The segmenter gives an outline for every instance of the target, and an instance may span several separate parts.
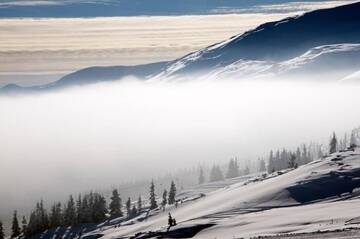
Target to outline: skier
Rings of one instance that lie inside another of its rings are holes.
[[[173,221],[170,211],[169,214],[168,223],[168,227],[167,231],[169,231],[171,226],[173,225]]]

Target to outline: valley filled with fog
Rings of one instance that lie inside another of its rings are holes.
[[[125,182],[140,180],[149,180],[183,169],[218,163],[225,163],[232,157],[237,157],[241,162],[255,160],[267,154],[273,148],[293,148],[302,143],[313,141],[326,144],[333,130],[341,135],[357,126],[360,112],[356,105],[359,101],[358,86],[336,83],[309,83],[282,81],[254,81],[250,82],[229,80],[220,81],[150,82],[129,77],[116,82],[108,82],[35,94],[0,95],[0,108],[1,122],[0,126],[1,164],[1,213],[9,215],[14,208],[18,208],[20,212],[28,212],[36,201],[42,198],[50,201],[65,198],[71,193],[110,188]]]
[[[309,236],[330,233],[350,235],[347,239],[357,238],[360,233],[360,217],[354,209],[360,201],[360,93],[360,2],[345,0],[296,2],[292,0],[252,1],[176,1],[171,4],[163,0],[116,1],[112,0],[78,1],[42,1],[10,0],[0,4],[0,185],[0,239],[8,235],[15,239],[38,238],[42,239],[105,238],[241,238],[271,236]],[[17,217],[21,219],[21,229]]]

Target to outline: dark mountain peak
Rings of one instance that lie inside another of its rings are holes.
[[[162,74],[168,76],[171,74],[182,75],[197,72],[205,72],[217,67],[231,64],[239,60],[284,61],[293,58],[302,54],[308,50],[315,47],[325,45],[349,43],[360,43],[360,2],[328,9],[317,10],[298,16],[286,18],[279,21],[265,23],[255,28],[240,35],[233,37],[226,41],[211,46],[197,52],[192,53],[168,64],[164,71],[169,74]],[[174,65],[180,66],[182,67],[174,67]]]

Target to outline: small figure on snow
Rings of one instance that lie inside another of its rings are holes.
[[[175,226],[176,226],[176,220],[172,218],[171,214],[169,211],[168,218],[168,226],[167,231],[169,231],[170,227]]]

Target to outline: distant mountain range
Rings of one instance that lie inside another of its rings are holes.
[[[76,85],[81,85],[104,81],[120,79],[130,75],[148,80],[191,80],[195,78],[212,78],[216,79],[231,78],[240,80],[247,79],[263,79],[267,77],[274,78],[280,77],[295,78],[306,76],[311,80],[319,77],[333,81],[340,80],[345,81],[350,78],[353,83],[357,77],[349,77],[360,70],[360,2],[338,7],[310,12],[303,15],[263,24],[254,29],[198,51],[189,54],[173,61],[133,66],[91,67],[69,74],[58,81],[47,85],[30,87],[26,88],[14,85],[9,85],[2,88],[0,92],[39,91],[61,88]]]

